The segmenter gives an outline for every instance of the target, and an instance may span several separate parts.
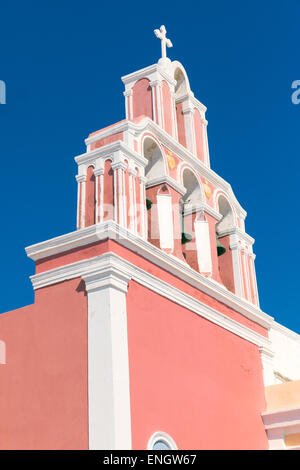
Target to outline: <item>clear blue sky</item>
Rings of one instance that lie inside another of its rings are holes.
[[[52,1],[1,2],[0,53],[0,78],[7,84],[7,105],[0,105],[1,205],[1,284],[0,313],[34,302],[29,276],[34,273],[34,263],[26,257],[24,247],[74,230],[76,221],[76,165],[72,157],[85,151],[84,139],[91,132],[124,118],[123,86],[121,76],[156,62],[160,53],[160,44],[152,30],[164,23],[174,47],[168,50],[170,58],[181,61],[187,70],[194,95],[208,107],[207,117],[212,169],[230,182],[239,201],[247,211],[246,231],[255,238],[256,268],[262,309],[284,325],[300,333],[299,296],[299,226],[298,217],[300,107],[291,103],[291,83],[300,78],[299,1],[187,1],[118,2],[50,0]]]

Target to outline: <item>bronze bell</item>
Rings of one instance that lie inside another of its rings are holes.
[[[221,244],[218,238],[218,237],[216,238],[217,244],[217,255],[219,256],[223,255],[226,251],[226,250],[225,246]]]

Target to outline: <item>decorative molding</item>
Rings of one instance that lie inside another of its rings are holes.
[[[87,175],[76,175],[75,177],[77,182],[79,183],[84,182],[85,182],[87,177],[85,176]]]
[[[121,152],[125,157],[133,160],[137,165],[141,165],[143,167],[147,166],[148,160],[133,150],[126,144],[123,141],[119,140],[89,152],[79,155],[74,158],[77,164],[80,165],[84,164],[87,165],[94,162],[100,158],[107,158],[109,157],[113,158],[114,154],[118,156],[117,160],[120,161],[120,154],[117,152]]]
[[[238,297],[223,286],[212,279],[207,278],[190,267],[187,263],[172,255],[167,254],[143,238],[120,226],[111,220],[95,225],[87,227],[53,239],[30,246],[25,249],[28,256],[35,261],[82,246],[108,238],[115,240],[123,246],[140,255],[191,285],[218,300],[253,321],[268,329],[271,326],[273,321],[272,317],[263,312],[256,306]],[[43,273],[38,276],[43,276]]]
[[[244,241],[250,245],[253,245],[255,241],[255,239],[239,228],[235,226],[231,226],[233,227],[229,227],[220,231],[218,229],[218,233],[219,237],[222,237],[228,235],[237,235],[238,238]],[[244,250],[248,252],[250,250]],[[245,249],[245,247],[242,248]]]
[[[196,203],[198,204],[185,205],[184,214],[184,216],[187,216],[193,213],[197,212],[204,211],[213,217],[218,221],[222,219],[222,215],[206,203]]]
[[[217,325],[249,341],[263,349],[268,354],[273,354],[270,350],[270,340],[244,325],[207,305],[166,282],[136,266],[112,252],[110,252],[85,260],[73,263],[38,274],[31,276],[31,279],[34,289],[38,289],[50,285],[66,281],[77,277],[81,277],[89,283],[88,291],[110,286],[121,291],[126,290],[126,285],[129,279],[134,280],[148,289],[182,306]],[[107,276],[101,274],[108,272]],[[100,280],[98,273],[100,273]]]
[[[98,169],[94,169],[94,175],[96,176],[100,176],[104,174],[104,168],[96,168]]]
[[[300,343],[300,336],[299,334],[280,324],[275,321],[272,324],[272,329],[278,331],[285,336],[290,338],[294,340],[295,341]]]
[[[170,435],[166,433],[161,431],[156,431],[150,438],[147,445],[147,449],[149,450],[153,450],[153,447],[155,443],[159,441],[163,441],[165,443],[169,446],[171,450],[178,450],[178,448],[175,442]]]
[[[147,67],[131,73],[121,77],[121,79],[128,90],[127,86],[131,86],[132,87],[137,81],[143,78],[151,78],[151,76],[155,76],[160,75],[170,84],[174,86],[176,85],[176,80],[169,74],[168,67],[166,68],[164,63],[156,63]],[[171,61],[167,63],[170,67],[172,65]]]
[[[147,180],[146,187],[147,188],[149,188],[157,185],[166,184],[170,185],[170,186],[178,192],[183,195],[186,193],[186,188],[175,180],[169,176],[165,175],[164,176],[158,177],[153,178],[149,180]]]
[[[192,168],[205,178],[212,184],[218,188],[223,190],[232,202],[239,215],[244,219],[247,213],[241,206],[234,194],[232,190],[231,185],[218,175],[185,147],[182,145],[148,117],[146,117],[138,124],[127,120],[120,123],[95,135],[90,137],[85,140],[86,145],[113,134],[117,132],[128,132],[138,137],[147,130],[153,133],[161,142],[164,145],[186,162],[190,164]]]

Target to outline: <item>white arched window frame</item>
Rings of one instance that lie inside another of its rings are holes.
[[[161,442],[162,442],[167,445],[170,449],[171,450],[178,450],[178,448],[175,442],[172,438],[171,436],[166,433],[161,431],[156,431],[150,438],[148,442],[147,449],[150,450],[155,450],[153,449],[156,443]]]

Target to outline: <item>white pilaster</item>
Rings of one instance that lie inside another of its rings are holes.
[[[123,94],[125,98],[125,103],[126,119],[127,119],[131,120],[133,116],[132,101],[132,89],[128,89],[123,92]]]
[[[186,139],[186,143],[188,150],[190,150],[195,156],[196,154],[196,140],[195,135],[194,114],[194,109],[192,105],[191,105],[189,101],[183,101],[183,104],[182,111],[184,115],[184,120]]]
[[[244,289],[243,291],[242,273],[241,260],[240,251],[240,247],[236,234],[231,234],[230,237],[230,248],[232,252],[233,272],[234,276],[235,294],[240,297],[243,297]]]
[[[126,294],[130,275],[108,264],[97,271],[83,276],[86,285],[88,306],[88,391],[89,413],[89,449],[96,450],[131,449],[131,425],[129,379],[126,303]]]
[[[161,88],[162,84],[161,80],[154,80],[150,82],[150,86],[152,87],[152,95],[153,115],[153,119],[159,126],[163,127],[163,116],[162,109]]]
[[[251,292],[249,275],[248,262],[248,251],[243,248],[241,251],[242,261],[244,270],[245,278],[245,298],[249,301],[251,301]]]
[[[147,179],[143,176],[139,176],[140,192],[140,211],[141,231],[141,236],[145,239],[147,240],[148,236],[148,221],[146,207],[146,187],[145,187]]]
[[[203,132],[204,146],[204,163],[208,166],[206,167],[210,167],[210,161],[209,150],[208,141],[207,128],[208,122],[206,119],[202,119]]]
[[[96,203],[96,209],[95,213],[96,217],[96,223],[101,223],[103,220],[103,179],[104,169],[95,169],[94,172],[96,182],[95,189],[96,195],[95,199]]]
[[[78,206],[77,211],[77,229],[84,228],[85,224],[85,191],[86,179],[86,175],[77,175],[76,178],[78,185],[78,191],[77,202]]]
[[[255,254],[251,253],[250,256],[250,265],[252,284],[254,293],[255,301],[255,306],[256,304],[259,308],[259,300],[257,284],[256,274],[254,262],[255,258]]]
[[[264,386],[273,385],[275,384],[274,369],[274,352],[267,348],[262,347],[260,350],[261,362],[262,360],[263,376]]]
[[[136,204],[135,183],[135,178],[137,173],[134,169],[130,168],[129,170],[128,168],[129,174],[129,210],[130,224],[129,229],[135,233],[136,233]]]

